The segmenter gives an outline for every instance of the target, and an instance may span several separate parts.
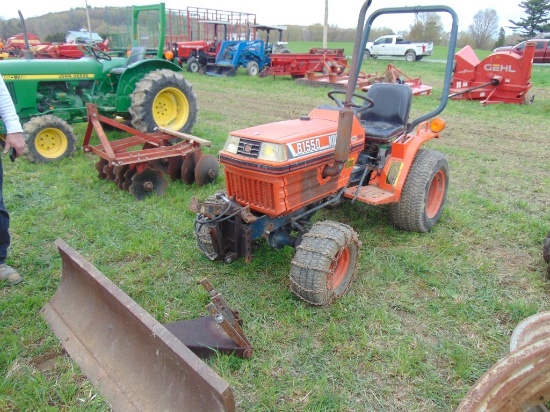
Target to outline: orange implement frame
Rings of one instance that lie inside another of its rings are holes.
[[[177,134],[178,138],[184,136],[188,139],[173,145],[168,144],[169,140],[174,138],[175,134],[167,133],[167,131],[154,133],[143,133],[139,131],[114,120],[99,114],[96,105],[87,104],[88,116],[89,120],[82,146],[84,153],[93,153],[108,161],[111,166],[117,166],[139,164],[146,164],[155,160],[179,156],[183,157],[200,151],[200,145],[210,146],[210,142],[190,135]],[[103,129],[101,122],[131,134],[132,136],[114,141],[109,141]],[[101,143],[95,146],[89,145],[94,128]],[[128,150],[137,146],[141,146],[142,150]]]

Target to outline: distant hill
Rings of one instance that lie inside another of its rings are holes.
[[[63,41],[68,31],[77,31],[83,28],[88,29],[86,9],[82,8],[73,8],[64,12],[49,13],[38,17],[25,18],[25,23],[27,32],[36,34],[44,41]],[[106,8],[90,8],[89,12],[92,31],[103,35],[109,33],[118,33],[122,32],[126,33],[131,17],[127,8],[119,7],[110,7]],[[4,40],[14,35],[22,32],[21,25],[19,19],[2,19],[0,16],[0,38]]]
[[[49,13],[41,16],[25,19],[27,32],[35,34],[43,41],[56,42],[64,41],[66,33],[84,28],[88,29],[86,11],[85,7],[76,7],[64,12]],[[104,38],[108,37],[112,38],[122,34],[127,35],[131,21],[131,8],[123,7],[114,7],[98,8],[90,7],[89,12],[92,31],[97,33]],[[320,23],[308,26],[299,26],[289,25],[282,40],[289,41],[307,41],[322,42],[323,27]],[[4,40],[23,31],[19,19],[2,19],[0,9],[0,39]],[[328,41],[333,42],[354,42],[355,29],[342,29],[335,26],[329,26]],[[380,30],[374,29],[371,37],[375,38],[382,34],[393,33],[390,29],[384,28]]]

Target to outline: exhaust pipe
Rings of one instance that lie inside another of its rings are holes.
[[[34,59],[34,55],[30,49],[27,32],[26,29],[25,21],[22,14],[20,10],[18,10],[20,21],[24,38],[25,45],[24,54],[25,59]]]
[[[332,177],[339,175],[348,159],[350,148],[352,126],[353,124],[354,112],[350,107],[345,107],[341,109],[340,108],[337,132],[337,138],[333,163],[324,167],[322,174],[323,178]]]

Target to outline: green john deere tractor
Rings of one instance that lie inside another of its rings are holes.
[[[11,94],[26,135],[29,160],[36,162],[48,162],[69,156],[73,153],[76,147],[75,137],[70,124],[87,121],[86,103],[95,103],[101,116],[130,120],[135,128],[144,132],[150,132],[159,126],[182,132],[190,132],[196,120],[197,112],[197,102],[191,84],[183,78],[181,67],[162,58],[164,46],[163,36],[159,36],[160,40],[155,58],[145,58],[151,51],[134,43],[128,57],[114,57],[94,47],[84,46],[87,56],[76,60],[46,59],[23,59],[3,60],[0,66],[0,73]],[[133,7],[133,19],[135,23],[140,12],[153,9],[159,13],[159,31],[164,34],[164,3],[153,6]],[[0,118],[0,137],[4,136],[6,132],[4,124]],[[138,26],[134,23],[134,32]]]

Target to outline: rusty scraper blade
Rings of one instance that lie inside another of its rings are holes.
[[[211,369],[186,346],[91,264],[59,238],[56,243],[62,258],[62,276],[56,293],[42,309],[43,316],[68,353],[111,405],[113,411],[141,411],[187,411],[192,412],[235,411],[235,402],[230,385]]]

